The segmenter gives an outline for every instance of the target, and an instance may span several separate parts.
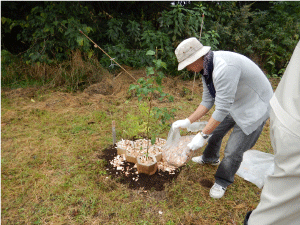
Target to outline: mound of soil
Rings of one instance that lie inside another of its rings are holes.
[[[117,170],[117,167],[114,167],[110,162],[117,156],[117,152],[116,147],[113,145],[103,151],[100,157],[106,161],[106,166],[107,174],[117,181],[129,187],[128,188],[136,190],[136,189],[153,190],[160,191],[164,190],[166,183],[170,183],[180,175],[181,168],[177,168],[176,170],[171,173],[167,171],[166,172],[159,170],[154,174],[150,176],[145,174],[138,174],[135,164],[125,161],[123,165],[120,165],[125,169],[121,170]]]

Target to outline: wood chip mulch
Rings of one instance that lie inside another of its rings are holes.
[[[106,165],[107,177],[109,180],[109,177],[115,179],[119,182],[128,186],[128,188],[133,189],[153,190],[160,191],[164,190],[165,184],[171,182],[176,179],[180,172],[180,168],[176,168],[169,165],[163,162],[158,162],[158,169],[156,173],[150,176],[145,174],[139,174],[136,167],[136,164],[130,163],[126,161],[125,156],[121,155],[117,155],[116,145],[112,145],[103,151],[100,157],[106,161]]]

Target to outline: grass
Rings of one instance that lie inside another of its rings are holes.
[[[47,86],[53,88],[59,88],[63,86],[70,92],[75,92],[79,90],[82,90],[93,83],[102,81],[103,78],[109,76],[109,72],[102,67],[95,56],[90,58],[88,55],[77,50],[73,52],[70,58],[63,62],[55,62],[51,65],[44,63],[38,63],[28,64],[24,62],[17,57],[10,54],[2,55],[1,60],[1,81],[2,87],[15,88],[24,88],[30,86],[34,86],[38,87]]]
[[[199,180],[204,178],[213,181],[216,167],[210,166],[198,166],[191,162],[184,167],[176,180],[166,186],[164,191],[154,191],[132,190],[112,179],[106,173],[104,160],[100,159],[101,151],[112,144],[111,121],[116,119],[117,140],[121,139],[122,129],[119,125],[125,113],[136,113],[137,101],[133,100],[128,105],[126,98],[104,97],[100,95],[87,95],[83,93],[68,93],[45,91],[37,91],[33,97],[28,97],[22,93],[14,96],[10,92],[2,93],[1,104],[1,151],[2,193],[1,218],[2,224],[170,224],[242,224],[247,211],[254,209],[259,202],[260,190],[254,185],[236,176],[234,184],[228,188],[225,195],[222,199],[217,200],[209,198],[209,189],[200,185]],[[173,103],[164,103],[163,107],[182,108],[176,112],[175,119],[184,118],[197,107],[200,101],[199,97],[194,97],[193,101],[187,101],[190,96],[179,98]],[[272,153],[269,137],[268,123],[264,130],[254,149]],[[169,130],[165,130],[161,137],[166,138]],[[221,156],[226,146],[223,142]],[[226,134],[225,141],[229,138]],[[208,120],[209,116],[203,120]]]

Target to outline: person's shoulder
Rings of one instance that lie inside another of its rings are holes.
[[[231,51],[219,50],[217,51],[213,51],[214,55],[220,56],[224,55],[228,55],[226,56],[231,55],[237,56],[239,55],[243,56],[239,53]]]
[[[224,60],[227,64],[228,65],[238,65],[242,62],[251,60],[249,58],[239,53],[230,51],[225,51],[219,50],[221,51],[214,51],[214,59],[215,61]]]
[[[221,77],[222,74],[226,76],[226,74],[231,73],[236,73],[238,69],[240,71],[241,67],[240,69],[241,60],[237,53],[232,52],[228,51],[216,51],[214,55],[214,78]]]
[[[228,65],[228,63],[230,60],[230,55],[228,55],[229,51],[213,51],[214,55],[214,67],[218,67],[220,66],[224,67],[224,66]]]

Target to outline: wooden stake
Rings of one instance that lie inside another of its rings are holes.
[[[204,15],[203,13],[202,18],[201,27],[200,32],[199,41],[201,39],[202,29],[203,25]]]
[[[121,68],[128,74],[136,81],[137,81],[131,74],[120,65],[111,57],[101,48],[92,40],[85,34],[80,30],[79,29],[80,33],[81,33],[94,44],[94,47],[97,47],[105,54],[112,60]]]
[[[116,143],[116,135],[115,126],[115,122],[113,119],[112,124],[112,130],[113,144],[114,146]]]
[[[196,71],[194,74],[194,78],[192,90],[192,99],[193,97],[194,85],[195,83]]]

